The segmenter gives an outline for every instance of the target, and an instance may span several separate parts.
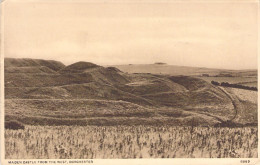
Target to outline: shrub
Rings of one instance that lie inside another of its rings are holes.
[[[212,84],[215,85],[221,85],[219,83],[215,81],[211,81]]]
[[[211,81],[211,82],[213,85],[217,85],[218,87],[218,85],[228,87],[236,88],[250,90],[257,91],[259,90],[255,87],[244,86],[239,84],[230,84],[227,82],[222,82],[220,83],[215,81]]]
[[[14,130],[23,129],[25,128],[23,124],[17,121],[11,120],[13,121],[5,121],[5,129],[10,129]]]

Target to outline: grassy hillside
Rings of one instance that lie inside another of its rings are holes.
[[[209,82],[198,77],[170,75],[170,71],[172,66],[157,64],[152,65],[148,67],[150,73],[136,73],[134,74],[121,72],[125,70],[121,68],[99,66],[95,64],[87,62],[79,62],[66,66],[56,61],[51,61],[28,59],[5,59],[5,93],[6,119],[10,120],[15,119],[27,124],[40,125],[117,125],[115,124],[130,125],[146,124],[149,125],[163,124],[178,125],[190,125],[195,123],[201,125],[213,125],[231,120],[244,124],[257,122],[255,118],[251,120],[234,120],[238,111],[242,111],[242,107],[247,105],[256,110],[256,103],[252,103],[246,100],[242,101],[230,95],[230,91],[213,85]],[[207,72],[221,74],[219,70],[215,70],[203,68],[196,68],[198,69],[183,67],[177,67],[176,73],[182,74]],[[163,68],[167,74],[156,74],[152,72],[162,71]],[[251,111],[250,115],[255,114],[255,111]]]
[[[50,60],[32,59],[22,58],[24,59],[10,58],[4,58],[5,68],[14,67],[39,67],[44,66],[55,71],[57,71],[65,67],[66,66],[62,63],[58,61]]]

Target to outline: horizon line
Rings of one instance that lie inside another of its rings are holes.
[[[132,65],[164,65],[180,67],[187,67],[196,68],[209,69],[226,70],[233,70],[237,71],[242,70],[257,70],[258,72],[258,67],[256,68],[238,69],[221,68],[210,67],[200,66],[193,66],[183,65],[173,64],[169,64],[165,62],[161,62],[147,63],[129,63],[113,64],[101,64],[93,62],[90,62],[101,66],[114,66],[127,65],[131,66]],[[34,58],[18,57],[19,58],[11,57],[4,57],[4,61],[6,59],[25,59],[38,60],[55,61],[60,62],[66,66],[68,66],[78,62],[88,62],[90,61],[84,61],[80,60],[76,62],[71,63],[66,65],[64,62],[58,60],[52,59],[48,59]],[[164,63],[162,64],[156,64],[158,63]]]

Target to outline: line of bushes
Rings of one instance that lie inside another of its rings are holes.
[[[259,90],[255,87],[251,87],[238,84],[231,84],[227,82],[222,82],[220,83],[215,81],[211,81],[211,82],[213,85],[222,86],[236,88],[250,90],[257,91]]]
[[[10,129],[14,130],[23,129],[25,128],[24,124],[16,120],[9,120],[11,121],[7,120],[6,120],[4,124],[5,128],[6,129]]]

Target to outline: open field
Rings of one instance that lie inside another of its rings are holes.
[[[179,66],[163,64],[164,65],[156,64],[132,64],[127,65],[113,65],[113,67],[115,67],[119,69],[124,72],[131,73],[145,73],[160,74],[179,75],[200,75],[204,73],[208,73],[212,75],[218,75],[223,70],[219,69],[215,69],[203,68],[195,67]]]
[[[224,69],[210,68],[198,67],[182,66],[174,65],[162,64],[158,64],[154,63],[156,64],[140,64],[112,65],[112,66],[117,68],[124,72],[133,73],[145,73],[158,74],[179,75],[197,76],[201,76],[203,74],[207,74],[211,76],[219,76],[226,77],[231,75],[233,77],[249,77],[247,76],[253,77],[257,77],[257,70],[230,70]]]
[[[198,106],[190,110],[190,109],[185,110],[177,107],[173,108],[164,106],[159,107],[147,106],[143,106],[123,101],[87,99],[67,99],[69,100],[61,99],[6,99],[6,109],[5,116],[6,120],[17,120],[25,124],[36,125],[95,125],[130,125],[172,125],[176,126],[181,125],[190,125],[191,121],[195,120],[197,125],[213,125],[219,123],[219,118],[225,121],[233,116],[232,104],[228,106],[224,105],[218,107]]]
[[[227,92],[227,93],[231,98],[234,107],[235,113],[236,111],[235,115],[232,120],[235,122],[246,123],[248,123],[254,121],[256,126],[258,121],[258,117],[256,114],[258,113],[257,108],[257,91],[252,91],[241,89],[225,87],[226,88],[221,87],[223,90]]]
[[[127,127],[123,126],[107,127],[88,126],[84,127],[80,126],[27,126],[25,130],[5,130],[5,137],[6,138],[5,145],[6,153],[5,157],[16,159],[60,159],[64,158],[71,159],[116,158],[195,158],[253,158],[257,158],[257,128],[253,127],[239,128],[223,128],[183,127],[159,127],[147,126]]]
[[[130,64],[128,65],[113,65],[113,66],[118,68],[124,72],[131,73],[144,73],[168,75],[184,75],[193,76],[199,78],[200,78],[208,82],[215,81],[222,82],[226,82],[234,84],[239,84],[248,86],[253,87],[257,87],[257,70],[227,70],[223,69],[205,68],[196,67],[180,66],[171,65],[163,64]],[[211,77],[202,76],[203,74],[208,75]]]
[[[229,88],[230,92],[231,92],[239,98],[239,100],[244,101],[248,101],[252,103],[257,104],[258,100],[258,93],[256,91],[252,91],[243,89],[233,88]]]
[[[214,81],[221,82],[227,82],[231,84],[238,84],[247,86],[252,87],[257,87],[257,77],[205,77],[199,76],[201,77],[197,77],[200,78],[208,82]]]

